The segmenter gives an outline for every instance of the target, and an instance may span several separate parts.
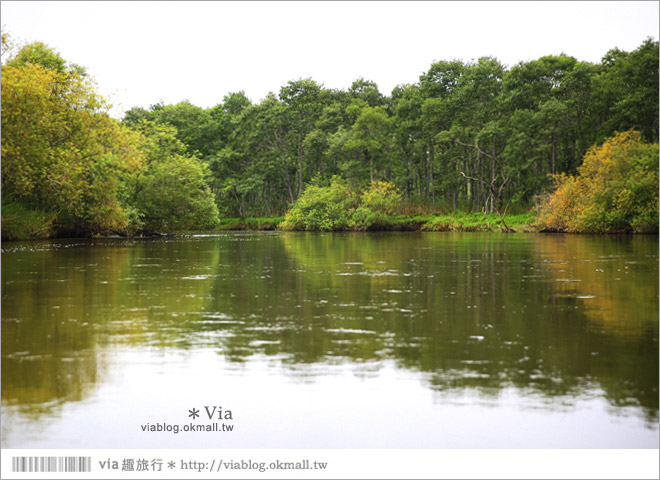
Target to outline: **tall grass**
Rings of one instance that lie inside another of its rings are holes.
[[[10,240],[18,240],[41,239],[48,238],[54,234],[54,226],[55,214],[41,210],[28,207],[19,203],[8,203],[2,202],[0,224],[1,222],[1,237],[3,241]]]
[[[466,213],[458,211],[449,214],[436,216],[431,219],[422,226],[422,230],[429,231],[504,231],[505,227],[499,215],[495,214],[484,215],[483,213]],[[535,226],[536,220],[534,213],[529,212],[520,214],[507,214],[505,217],[506,226],[516,231],[530,232],[538,230]]]
[[[221,218],[219,223],[215,228],[215,230],[275,230],[284,220],[283,215],[278,217],[251,217],[241,218],[237,217]]]

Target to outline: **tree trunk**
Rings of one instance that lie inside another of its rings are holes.
[[[552,137],[552,144],[551,165],[551,171],[554,175],[556,172],[556,155],[557,147],[556,136],[553,132]]]
[[[434,153],[433,144],[429,144],[429,154],[427,158],[428,178],[428,191],[430,194],[433,205],[434,203],[433,180],[433,167]]]
[[[374,180],[374,156],[373,153],[370,157],[370,178],[372,184]]]
[[[301,195],[303,188],[304,161],[304,155],[302,146],[302,142],[298,149],[298,177],[297,196]]]
[[[284,172],[285,182],[289,196],[290,203],[293,204],[295,201],[291,185],[291,182],[288,170],[288,167],[285,162],[283,165],[284,169]]]
[[[490,191],[491,189],[490,213],[494,212],[493,211],[493,205],[495,194],[496,168],[495,144],[495,142],[493,138],[491,146],[491,184]]]

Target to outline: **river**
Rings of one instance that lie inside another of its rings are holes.
[[[6,242],[2,245],[2,447],[14,448],[658,448],[658,237],[471,233],[336,233],[230,232],[225,234],[153,239],[103,239]]]

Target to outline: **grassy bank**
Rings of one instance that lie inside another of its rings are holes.
[[[535,214],[530,212],[522,214],[512,214],[506,215],[503,222],[499,215],[495,214],[471,213],[455,212],[447,215],[435,216],[423,225],[421,229],[427,231],[504,231],[508,228],[517,232],[537,232],[541,229],[537,224],[537,218]]]
[[[507,230],[498,215],[492,214],[485,216],[481,213],[465,213],[459,211],[441,215],[404,216],[400,215],[387,217],[382,221],[375,224],[366,230],[371,231],[430,231],[441,232],[446,231],[469,232],[501,232]],[[536,217],[532,212],[527,214],[507,215],[505,219],[506,227],[517,232],[538,232],[539,228],[535,225]]]
[[[469,232],[501,232],[506,229],[498,215],[492,214],[485,216],[481,213],[467,213],[458,211],[442,215],[393,215],[384,217],[365,230],[370,231],[415,231],[442,232],[446,231]],[[53,224],[53,217],[45,212],[32,210],[16,204],[2,206],[2,240],[26,240],[47,238],[58,236]],[[276,217],[248,217],[244,218],[234,217],[221,218],[219,224],[210,232],[227,231],[259,231],[278,230],[284,219],[283,215]],[[505,217],[506,226],[516,232],[537,232],[541,230],[537,223],[537,218],[532,212],[523,214],[510,214]],[[357,231],[358,229],[346,228],[342,231]],[[162,232],[176,235],[178,232]]]
[[[417,215],[413,216],[395,215],[384,217],[365,230],[370,231],[461,231],[465,232],[488,231],[498,232],[506,230],[498,214],[490,214],[486,216],[480,213],[453,212],[445,215]],[[230,218],[222,218],[219,225],[215,227],[214,231],[241,230],[277,230],[285,217],[252,217],[244,218],[232,217]],[[526,214],[506,215],[505,220],[507,227],[517,232],[538,232],[540,228],[536,227],[536,216],[532,213],[524,213]],[[348,227],[341,231],[359,231]]]
[[[213,229],[216,231],[241,230],[275,230],[284,219],[282,215],[281,217],[249,217],[243,218],[235,217],[221,218],[219,224]]]
[[[3,202],[1,210],[1,237],[3,241],[10,240],[21,240],[44,239],[53,236],[55,215],[38,209],[34,209],[18,203],[7,203]]]

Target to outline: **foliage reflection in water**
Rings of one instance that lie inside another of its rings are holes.
[[[657,447],[658,415],[658,237],[457,234],[451,233],[309,234],[275,232],[149,240],[61,241],[5,244],[2,259],[2,393],[4,446],[45,445],[49,438],[21,433],[19,425],[35,425],[46,420],[60,426],[66,411],[74,422],[76,413],[92,405],[100,411],[131,402],[129,392],[109,394],[106,388],[141,362],[146,385],[161,374],[174,383],[199,376],[197,395],[205,396],[204,375],[240,379],[248,392],[268,373],[275,388],[286,392],[292,380],[287,417],[293,417],[300,395],[311,395],[319,411],[331,411],[334,399],[313,395],[332,383],[352,389],[377,388],[381,397],[404,388],[421,399],[424,391],[433,393],[431,401],[413,400],[408,404],[382,398],[383,405],[407,411],[422,403],[430,421],[458,406],[465,412],[487,405],[493,416],[513,391],[513,406],[561,420],[561,412],[580,412],[581,402],[606,401],[604,422],[628,424],[646,446]],[[354,420],[370,415],[359,403],[346,400]],[[601,431],[596,427],[580,446],[599,446]],[[449,438],[424,440],[423,446],[452,446]],[[505,438],[488,445],[476,440],[463,446],[507,446]],[[408,447],[407,438],[386,441],[385,446]],[[640,446],[640,442],[622,440],[614,446]],[[304,417],[294,430],[319,420]],[[334,446],[334,440],[318,440],[317,446]],[[202,373],[191,368],[205,358]],[[246,398],[235,391],[236,402],[247,402]],[[374,444],[360,436],[363,448]],[[486,427],[474,425],[474,436]],[[247,432],[243,446],[252,446]]]

